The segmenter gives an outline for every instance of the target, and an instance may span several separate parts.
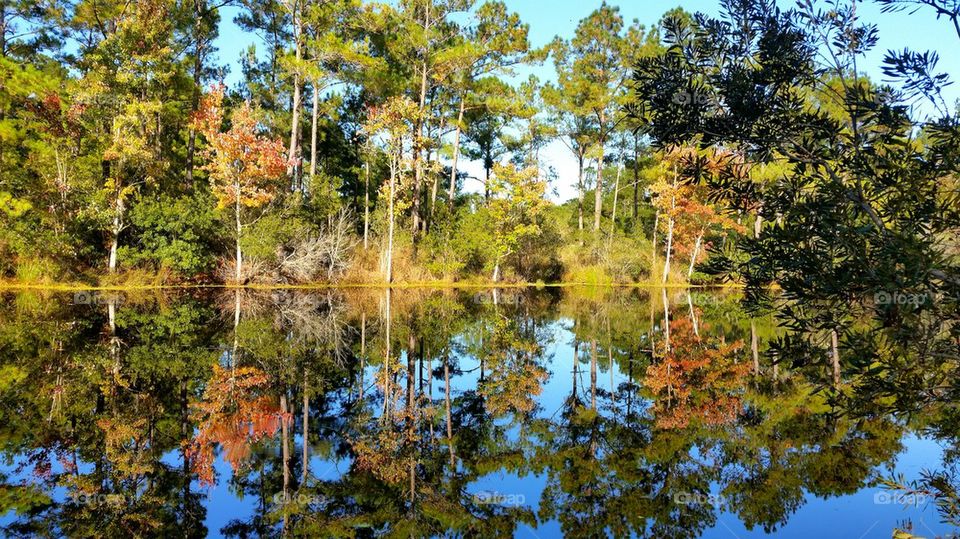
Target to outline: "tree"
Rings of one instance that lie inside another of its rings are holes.
[[[336,84],[348,81],[357,77],[355,71],[365,69],[377,73],[383,73],[383,66],[370,55],[368,44],[362,37],[363,14],[359,0],[338,0],[331,2],[309,3],[305,6],[303,16],[306,36],[305,47],[309,57],[303,69],[306,78],[312,86],[312,106],[310,140],[310,162],[309,175],[312,182],[316,174],[318,162],[318,131],[321,108],[320,98],[323,93]],[[301,183],[305,190],[306,185]]]
[[[386,187],[388,230],[385,263],[385,281],[390,284],[393,279],[393,254],[395,222],[397,210],[396,205],[397,185],[401,182],[408,162],[404,158],[409,127],[418,115],[418,107],[407,97],[397,97],[389,100],[384,104],[370,109],[363,130],[371,137],[379,137],[384,144],[389,161],[389,178]]]
[[[453,94],[457,117],[455,121],[448,203],[453,204],[456,186],[457,166],[460,150],[461,135],[464,130],[465,113],[476,108],[485,109],[488,114],[502,109],[503,95],[497,91],[498,87],[486,79],[495,79],[512,74],[515,66],[528,59],[529,44],[528,37],[528,25],[521,23],[518,14],[508,12],[505,4],[501,0],[483,3],[476,12],[474,24],[470,25],[458,41],[438,58],[441,70],[450,74],[443,77],[450,80],[448,86]]]
[[[539,219],[549,204],[545,197],[546,185],[538,177],[537,169],[531,167],[519,171],[512,165],[495,165],[489,205],[490,218],[493,224],[494,264],[492,280],[497,283],[500,278],[501,264],[506,257],[513,253],[519,243],[527,237],[535,235],[540,231]]]
[[[559,108],[567,113],[576,116],[588,116],[596,129],[592,142],[596,149],[597,174],[595,188],[595,200],[593,232],[599,232],[602,211],[604,154],[607,141],[622,117],[620,113],[624,85],[628,78],[630,60],[637,56],[631,49],[639,47],[643,34],[642,29],[632,28],[626,36],[622,35],[623,21],[618,8],[609,6],[605,3],[578,24],[574,37],[568,42],[557,39],[553,45],[558,78]]]
[[[285,171],[286,162],[282,145],[278,140],[265,137],[258,133],[258,123],[249,102],[245,102],[232,114],[230,128],[226,131],[221,131],[224,119],[223,96],[223,86],[217,86],[203,98],[198,114],[193,119],[194,126],[207,138],[207,146],[202,153],[208,162],[203,168],[208,172],[212,189],[217,199],[218,208],[232,207],[234,212],[236,243],[235,277],[238,282],[243,282],[241,246],[244,208],[260,208],[274,199],[276,188],[275,180]]]
[[[938,306],[932,300],[900,305],[883,300],[891,289],[923,299],[955,295],[958,283],[956,258],[945,253],[939,239],[959,229],[955,194],[946,193],[956,170],[958,123],[950,112],[925,122],[913,119],[907,106],[911,99],[927,96],[936,107],[946,76],[937,72],[935,55],[888,54],[885,70],[903,89],[877,87],[860,75],[857,60],[877,43],[876,27],[860,22],[854,1],[826,11],[804,2],[795,11],[781,12],[773,2],[724,2],[724,19],[667,17],[664,22],[665,53],[637,63],[633,114],[647,123],[647,131],[660,147],[685,143],[731,150],[717,171],[706,170],[701,159],[688,159],[681,174],[707,185],[713,199],[721,201],[732,211],[758,211],[764,222],[776,223],[738,241],[737,250],[714,257],[707,270],[744,281],[753,306],[777,303],[784,309],[784,323],[795,333],[777,346],[780,360],[806,361],[829,356],[835,382],[841,378],[841,351],[849,349],[858,355],[881,355],[881,340],[897,342],[898,362],[923,363],[931,348],[944,345],[945,325],[956,318],[956,303]],[[780,164],[783,175],[774,182],[761,183],[743,172],[744,164]],[[906,335],[937,335],[919,347]],[[774,299],[768,291],[774,282],[783,290]],[[864,321],[872,318],[878,325],[864,328]],[[865,353],[863,342],[876,343]]]

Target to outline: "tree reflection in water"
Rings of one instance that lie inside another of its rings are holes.
[[[0,470],[4,535],[371,536],[511,536],[525,527],[555,526],[571,537],[619,536],[698,537],[717,525],[719,516],[732,513],[748,530],[774,532],[783,528],[811,496],[830,499],[883,485],[933,497],[945,521],[957,525],[954,482],[949,472],[957,460],[956,356],[942,350],[937,363],[910,364],[926,344],[923,334],[893,342],[869,362],[854,351],[838,356],[798,346],[804,336],[776,328],[775,315],[749,317],[733,294],[603,289],[537,291],[326,290],[321,292],[263,291],[127,296],[103,306],[73,305],[61,295],[9,295],[0,316],[0,408],[5,465]],[[924,436],[947,446],[943,461],[922,477],[899,477],[894,464],[907,435]],[[222,484],[250,509],[242,515],[209,495]]]

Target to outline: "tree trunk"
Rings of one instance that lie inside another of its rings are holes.
[[[699,340],[699,327],[695,309],[692,301],[692,297],[688,287],[686,296],[687,295],[690,317],[693,330],[695,335]],[[736,358],[734,362],[737,362]]]
[[[398,164],[395,157],[391,166],[389,191],[388,210],[389,217],[388,222],[388,239],[386,269],[386,281],[388,284],[392,282],[392,261],[394,237],[395,220],[394,209],[395,187]]]
[[[293,37],[295,45],[295,57],[296,65],[294,70],[291,130],[288,156],[293,164],[288,168],[288,172],[291,176],[293,190],[295,191],[300,188],[299,181],[300,161],[299,156],[300,128],[299,130],[301,99],[300,63],[302,55],[301,39],[302,31],[302,20],[299,8],[299,0],[293,0],[291,7],[291,13],[293,21]]]
[[[451,402],[450,377],[449,368],[449,354],[445,354],[444,359],[445,400],[445,408],[446,430],[447,435],[451,472],[455,466],[455,459],[454,446],[452,438],[452,425]]]
[[[282,417],[281,422],[282,452],[282,457],[283,497],[284,503],[288,503],[290,499],[289,490],[290,486],[289,451],[289,423],[286,419],[288,411],[288,407],[286,391],[284,390],[280,397],[280,405]],[[286,535],[287,527],[287,512],[284,511],[282,532]]]
[[[385,292],[386,296],[385,309],[385,316],[386,320],[385,329],[385,354],[383,363],[384,377],[384,416],[388,421],[390,418],[390,412],[389,404],[392,399],[390,380],[390,366],[392,350],[392,341],[391,337],[392,321],[392,312],[391,308],[392,302],[392,289],[387,287]]]
[[[486,159],[484,164],[485,172],[484,188],[485,190],[485,203],[488,203],[490,199],[490,182],[491,168],[486,165]]]
[[[603,171],[604,167],[603,158],[604,150],[601,142],[600,151],[600,155],[597,160],[597,177],[595,193],[594,223],[593,228],[594,233],[599,233],[602,213],[603,191]]]
[[[452,209],[454,201],[455,196],[457,171],[459,154],[462,125],[465,107],[465,100],[461,98],[456,128],[454,136],[453,151],[450,182],[448,193],[448,203]]]
[[[495,283],[499,281],[500,271],[500,260],[499,256],[496,260],[492,278],[492,281]]]
[[[122,197],[122,189],[118,189],[117,192],[116,206],[111,228],[112,237],[109,251],[108,268],[110,274],[115,274],[117,270],[117,264],[119,240],[119,235],[123,229],[123,217],[125,210],[125,204]]]
[[[360,356],[359,379],[359,400],[362,401],[364,397],[364,384],[365,362],[366,336],[366,322],[365,311],[361,313],[361,349]]]
[[[195,55],[193,69],[193,86],[191,98],[191,113],[197,113],[202,87],[203,45],[202,24],[206,9],[206,0],[194,0],[194,13],[193,38],[195,45]],[[193,185],[193,174],[196,143],[196,129],[189,128],[186,152],[186,183],[190,189]]]
[[[610,233],[607,244],[607,251],[609,254],[613,238],[616,233],[616,223],[618,199],[620,178],[621,178],[622,158],[618,165],[616,177],[612,212]]]
[[[662,278],[662,282],[666,283],[668,280],[670,269],[672,246],[674,223],[673,217],[671,215],[668,220],[668,227],[665,260]]]
[[[597,344],[596,339],[591,339],[591,370],[590,374],[591,378],[591,408],[596,411],[597,408],[596,400],[597,380]]]
[[[421,67],[421,77],[419,101],[419,112],[415,127],[415,138],[413,146],[414,160],[414,178],[411,208],[413,244],[417,244],[419,240],[420,222],[420,193],[423,174],[422,152],[423,142],[423,117],[425,112],[427,88],[427,74],[428,66],[424,60]],[[429,8],[428,10],[425,27],[429,28]]]
[[[363,247],[365,251],[368,249],[369,223],[369,161],[365,165],[365,180],[364,203],[364,224]]]
[[[304,368],[303,377],[303,389],[302,435],[303,444],[302,451],[302,468],[301,487],[306,485],[309,469],[309,404],[308,381],[306,368]]]
[[[662,300],[664,307],[664,323],[665,345],[664,352],[665,354],[669,353],[671,348],[670,337],[670,309],[668,296],[665,288],[661,288],[662,294]]]
[[[578,156],[578,199],[577,203],[578,221],[578,230],[582,231],[584,227],[583,203],[584,201],[584,158],[582,154]]]
[[[758,375],[760,371],[759,361],[758,344],[758,336],[756,331],[755,322],[751,319],[751,351],[752,355],[754,375]]]
[[[639,191],[639,137],[635,135],[634,142],[634,157],[633,170],[634,174],[633,183],[633,198],[632,217],[635,221],[638,217]]]
[[[838,335],[835,329],[831,331],[831,340],[832,356],[831,356],[833,371],[833,380],[835,388],[839,386],[841,377],[840,360],[838,346]]]
[[[692,275],[700,248],[704,232],[702,230],[698,236],[697,236],[692,254],[688,271],[688,281],[692,276]]]
[[[673,187],[671,191],[671,209],[668,218],[668,232],[663,275],[663,283],[667,282],[669,274],[671,257],[674,226],[674,217],[676,206],[676,194],[675,196],[677,174],[676,171],[676,165],[674,165],[674,178]]]
[[[313,181],[316,172],[317,154],[318,121],[319,113],[319,89],[318,84],[314,81],[312,103],[311,134],[310,180]]]
[[[652,232],[652,264],[650,274],[652,278],[655,274],[657,263],[658,254],[657,243],[657,234],[659,223],[660,212],[658,207],[655,212],[655,219]]]
[[[242,232],[240,213],[241,215],[241,203],[239,193],[240,188],[239,183],[235,183],[235,195],[236,199],[235,204],[235,216],[236,238],[236,275],[235,275],[237,283],[242,284],[242,263],[241,240],[241,230]]]

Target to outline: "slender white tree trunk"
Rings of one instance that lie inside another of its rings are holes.
[[[688,281],[692,276],[692,275],[700,248],[703,236],[702,230],[697,236],[688,271]]]
[[[456,181],[462,125],[465,107],[465,100],[461,98],[454,137],[453,152],[451,168],[451,174],[448,193],[448,201],[451,208],[454,202],[456,187]]]
[[[662,280],[664,284],[667,282],[669,275],[672,250],[672,245],[674,226],[674,217],[676,206],[676,180],[677,176],[676,171],[676,165],[674,165],[674,179],[671,197],[671,209],[668,218],[668,226],[667,241],[665,257],[665,261]]]
[[[388,210],[389,217],[388,222],[388,239],[386,269],[386,281],[388,284],[392,282],[392,261],[395,223],[394,206],[396,174],[398,166],[397,160],[396,156],[391,164],[391,169],[389,185]]]
[[[116,204],[111,230],[112,237],[109,251],[108,270],[110,274],[115,274],[117,270],[119,239],[119,235],[123,229],[123,217],[125,209],[125,204],[119,189]]]
[[[241,216],[241,203],[239,193],[239,181],[235,185],[235,195],[236,199],[235,204],[235,216],[236,238],[236,280],[239,284],[242,280],[242,263],[241,240],[241,234],[242,230],[240,214]]]

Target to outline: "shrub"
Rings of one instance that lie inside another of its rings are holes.
[[[148,263],[158,268],[169,268],[179,273],[190,276],[210,271],[214,267],[218,225],[211,201],[206,194],[176,197],[163,194],[153,200],[142,200],[130,210],[133,241],[119,249],[121,262],[130,265]]]

